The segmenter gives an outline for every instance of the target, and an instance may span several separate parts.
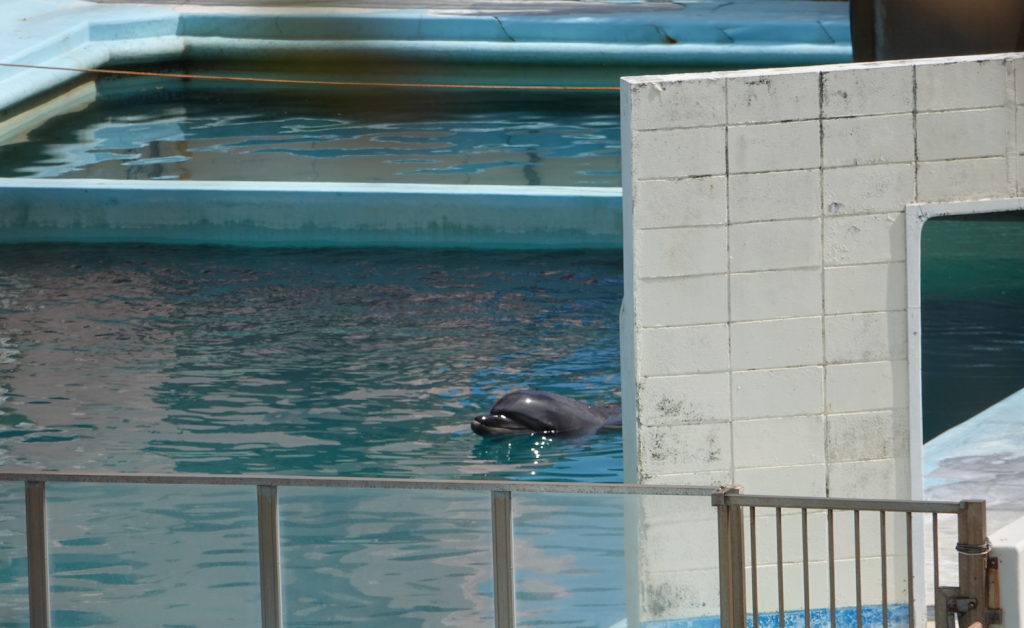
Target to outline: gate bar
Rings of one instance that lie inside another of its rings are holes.
[[[282,594],[280,572],[279,526],[277,486],[257,485],[257,496],[260,584],[262,628],[283,628],[282,612]]]
[[[495,624],[496,628],[515,628],[515,586],[514,567],[512,505],[511,492],[497,490],[491,492],[492,546],[494,578],[494,590]]]
[[[28,581],[30,628],[50,628],[50,621],[48,569],[48,550],[45,490],[45,481],[25,481],[25,490],[27,557],[28,561]]]

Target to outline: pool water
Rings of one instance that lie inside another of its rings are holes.
[[[620,388],[617,316],[622,296],[622,251],[495,251],[388,249],[271,249],[56,244],[7,246],[0,249],[0,442],[0,463],[13,468],[138,472],[273,473],[335,476],[622,481],[622,434],[601,434],[578,441],[539,436],[485,441],[468,430],[469,421],[506,391],[528,387],[557,392],[592,404],[617,401]],[[77,486],[55,484],[47,488],[51,519],[53,606],[56,626],[147,625],[158,612],[161,625],[251,626],[259,623],[255,495],[249,488]],[[282,488],[281,507],[286,624],[294,627],[365,623],[381,626],[479,626],[492,616],[489,495]],[[622,497],[516,496],[519,624],[608,627],[625,616]],[[0,538],[0,625],[27,625],[21,488],[16,486],[0,495],[6,534]]]
[[[970,218],[961,217],[932,219],[927,222],[922,233],[922,387],[924,438],[926,442],[948,429],[961,423],[1024,387],[1024,212],[1009,212]]]
[[[620,186],[621,177],[618,92],[524,92],[343,87],[244,89],[223,82],[120,78],[98,81],[99,98],[83,109],[54,117],[0,147],[0,177],[264,181],[373,182],[489,185]]]

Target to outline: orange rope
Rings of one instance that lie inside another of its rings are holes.
[[[230,76],[196,75],[119,70],[68,68],[6,63],[0,63],[0,66],[32,69],[66,71],[114,75],[141,76],[168,78],[230,81],[289,84],[344,86],[392,87],[411,88],[503,90],[549,90],[572,91],[618,91],[618,87],[587,86],[483,85],[435,84],[407,83],[384,83],[343,81],[321,81],[286,79],[255,78]]]

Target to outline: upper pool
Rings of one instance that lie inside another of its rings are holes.
[[[587,92],[358,87],[350,86],[303,87],[257,84],[250,88],[218,81],[118,77],[96,81],[95,99],[81,108],[48,119],[0,145],[0,177],[80,178],[130,180],[345,182],[617,187],[621,180],[618,92],[610,91]]]

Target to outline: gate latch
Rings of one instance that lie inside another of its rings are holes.
[[[973,598],[959,597],[960,592],[959,587],[939,587],[937,593],[942,599],[937,601],[936,608],[945,608],[947,616],[947,628],[956,628],[958,619],[962,619],[968,611],[977,607],[977,599]]]

